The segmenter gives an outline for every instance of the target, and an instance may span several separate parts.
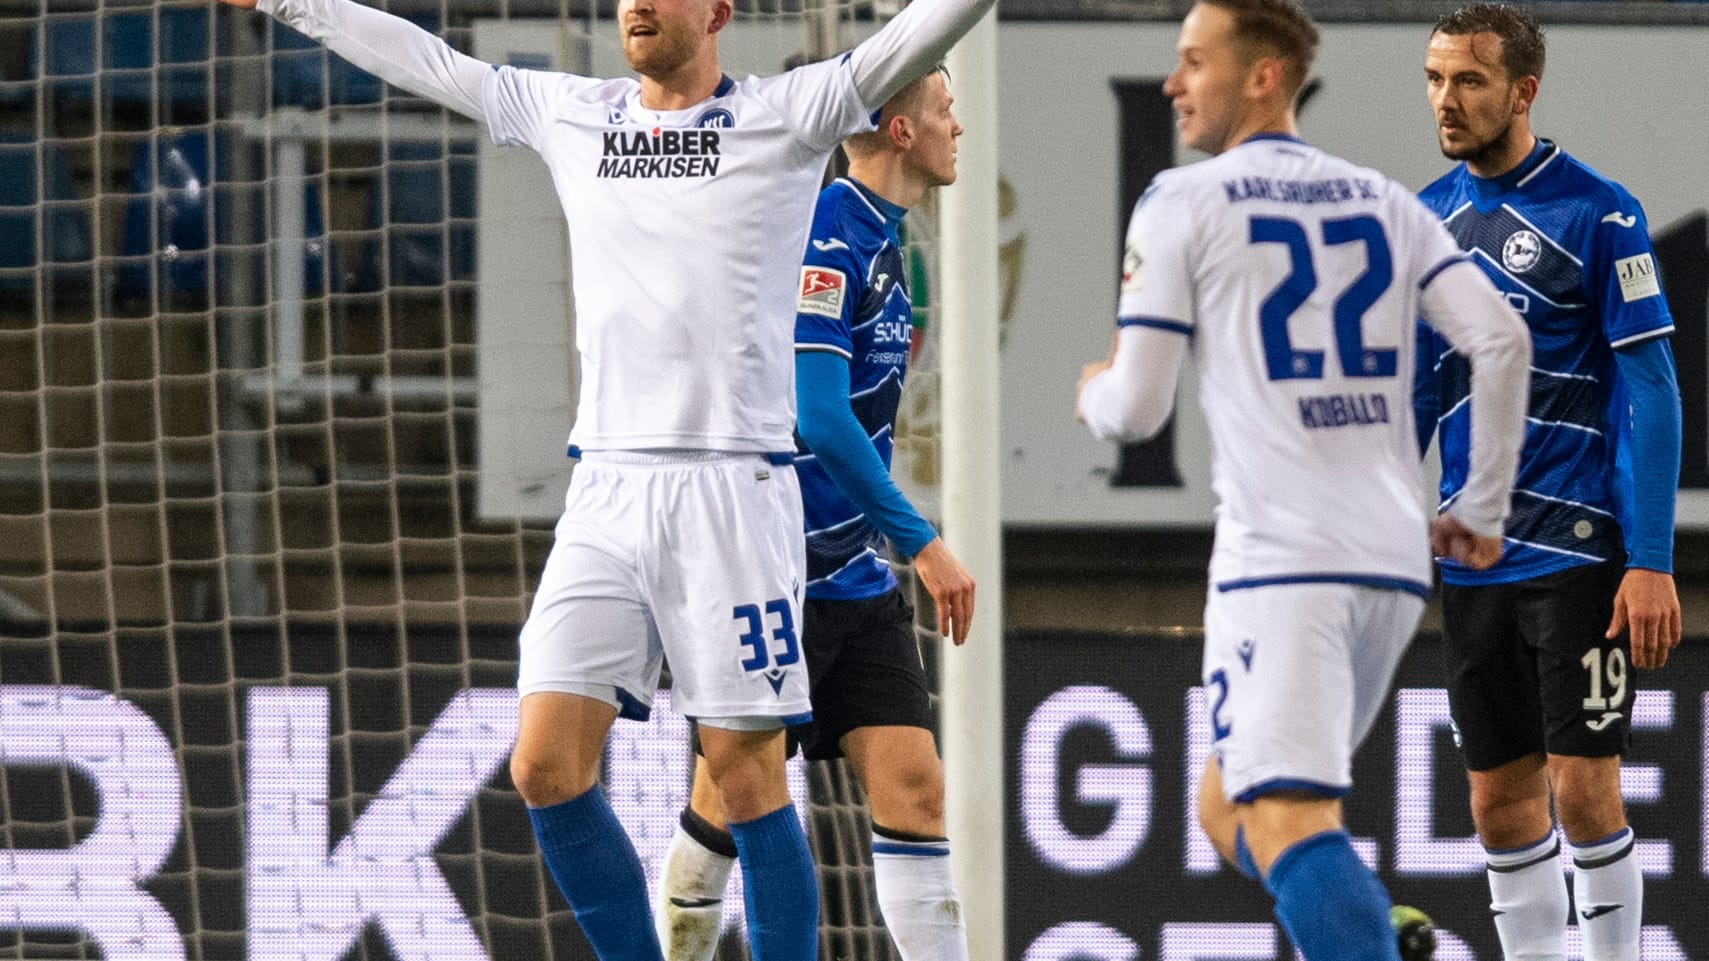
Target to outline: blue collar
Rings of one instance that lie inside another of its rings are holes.
[[[726,74],[721,74],[721,80],[713,92],[712,97],[717,98],[726,96],[732,91],[735,85],[735,81]]]
[[[1279,141],[1297,144],[1306,145],[1304,140],[1294,135],[1278,132],[1260,132],[1250,136],[1241,142],[1242,144],[1260,141]]]
[[[1467,168],[1468,182],[1479,198],[1489,198],[1516,189],[1519,183],[1550,159],[1560,148],[1553,142],[1539,137],[1531,152],[1513,169],[1494,177],[1482,177],[1474,174]]]
[[[895,234],[908,210],[883,198],[851,175],[843,178],[850,184],[882,215],[887,233]]]

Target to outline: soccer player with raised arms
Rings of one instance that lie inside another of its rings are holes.
[[[814,717],[800,735],[804,756],[817,761],[845,756],[867,795],[873,826],[873,861],[879,908],[904,961],[967,961],[966,934],[949,866],[949,842],[944,833],[944,776],[932,735],[930,696],[913,627],[913,613],[885,559],[884,539],[912,561],[937,610],[939,630],[961,645],[972,621],[975,582],[886,473],[914,327],[900,232],[903,217],[929,189],[955,180],[957,124],[945,73],[935,70],[904,88],[884,106],[878,130],[847,139],[849,171],[821,192],[802,266],[796,324],[797,464],[805,505],[808,570],[803,625]],[[667,856],[655,914],[668,961],[710,961],[718,943],[724,893],[735,850],[719,815],[718,792],[699,761],[691,799]]]
[[[1181,25],[1176,66],[1165,82],[1183,142],[1213,158],[1159,174],[1132,212],[1120,290],[1118,332],[1109,359],[1085,365],[1077,411],[1097,438],[1132,439],[1156,434],[1172,409],[1179,369],[1191,348],[1213,445],[1213,485],[1219,501],[1205,615],[1204,686],[1213,745],[1199,795],[1199,821],[1223,857],[1265,885],[1289,939],[1309,961],[1395,961],[1399,956],[1387,891],[1353,851],[1340,808],[1351,789],[1351,758],[1377,717],[1431,589],[1430,549],[1477,568],[1495,563],[1522,434],[1529,348],[1525,327],[1439,223],[1407,190],[1379,173],[1324,153],[1298,139],[1294,105],[1315,53],[1318,31],[1294,0],[1199,0]],[[1432,525],[1425,513],[1410,403],[1417,317],[1421,314],[1471,360],[1476,433],[1465,491]]]
[[[1643,878],[1621,797],[1620,758],[1629,745],[1635,668],[1660,668],[1682,638],[1681,611],[1672,576],[1674,503],[1681,458],[1681,403],[1668,339],[1674,323],[1660,287],[1644,212],[1628,191],[1531,131],[1530,116],[1546,60],[1543,34],[1530,14],[1508,5],[1478,3],[1439,19],[1427,44],[1424,75],[1442,153],[1459,164],[1420,195],[1528,323],[1535,347],[1528,426],[1500,563],[1482,571],[1442,560],[1443,619],[1450,708],[1470,783],[1471,814],[1486,854],[1495,928],[1508,959],[1565,961],[1567,918],[1576,914],[1587,961],[1637,961],[1641,939]],[[1482,424],[1465,410],[1465,359],[1423,330],[1416,406],[1420,448],[1437,432],[1443,467],[1440,496],[1450,506],[1464,495],[1468,450]],[[1574,860],[1571,912],[1554,818]]]
[[[813,201],[826,160],[843,137],[872,129],[874,114],[898,89],[931,70],[995,0],[917,0],[849,55],[768,78],[733,79],[720,70],[717,40],[733,15],[730,0],[619,0],[616,13],[626,60],[639,77],[609,80],[483,64],[401,19],[348,0],[224,0],[237,7],[257,6],[388,82],[487,124],[494,141],[538,150],[552,175],[569,227],[581,376],[571,452],[582,455],[520,643],[520,717],[510,772],[528,807],[547,866],[601,961],[656,961],[661,957],[640,862],[597,783],[605,737],[616,717],[646,717],[666,654],[673,666],[674,706],[699,721],[702,745],[748,879],[749,939],[755,961],[814,961],[817,957],[817,881],[785,784],[783,724],[809,718],[808,684],[798,634],[805,571],[800,493],[793,468],[793,307]]]

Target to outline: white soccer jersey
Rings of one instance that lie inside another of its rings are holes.
[[[801,258],[825,161],[842,138],[871,128],[872,112],[907,82],[925,72],[992,6],[994,0],[935,0],[914,3],[847,55],[768,78],[726,79],[709,99],[689,109],[658,113],[640,105],[640,82],[493,67],[456,51],[408,22],[349,0],[259,0],[259,7],[390,83],[487,123],[495,143],[527,145],[543,154],[569,225],[582,382],[571,442],[585,449],[688,448],[780,453],[794,450],[793,325]]]
[[[580,395],[571,442],[585,449],[686,448],[781,452],[794,449],[793,322],[800,263],[826,158],[843,137],[872,127],[846,61],[809,65],[779,76],[725,82],[714,97],[685,111],[655,112],[640,105],[640,85],[632,79],[601,80],[503,67],[491,72],[483,90],[488,124],[496,143],[525,145],[539,151],[550,169],[569,227],[581,371]]]
[[[1135,211],[1128,234],[1120,307],[1121,324],[1161,328],[1190,336],[1214,449],[1212,482],[1219,499],[1211,581],[1220,590],[1293,582],[1341,581],[1427,592],[1430,580],[1427,522],[1410,399],[1414,365],[1414,323],[1422,310],[1452,340],[1478,340],[1480,317],[1438,316],[1421,292],[1464,256],[1438,221],[1401,185],[1288,137],[1267,135],[1247,141],[1213,159],[1160,174]],[[1493,517],[1478,517],[1473,529],[1487,528]]]

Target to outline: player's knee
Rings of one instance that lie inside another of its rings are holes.
[[[714,777],[725,824],[746,822],[767,815],[791,802],[786,781],[782,775],[772,776],[771,772],[762,768],[748,767],[738,767],[715,772]]]
[[[919,815],[932,819],[941,818],[945,801],[945,783],[941,766],[933,759],[928,762],[891,764],[877,771],[870,772],[865,786],[870,796],[876,796],[895,805],[904,806]]]
[[[935,778],[925,777],[911,780],[905,790],[917,822],[931,824],[940,823],[944,820],[945,794],[943,781],[941,775]]]
[[[894,764],[868,771],[862,783],[875,824],[881,824],[890,829],[928,836],[937,836],[943,833],[945,797],[944,781],[941,769],[934,765]]]
[[[1578,778],[1564,777],[1557,780],[1555,798],[1556,814],[1569,840],[1583,844],[1603,838],[1625,826],[1626,822],[1622,796],[1619,791],[1616,771],[1613,781],[1595,776]]]
[[[1497,833],[1508,834],[1512,830],[1529,835],[1517,843],[1527,844],[1535,841],[1538,835],[1535,829],[1537,822],[1549,823],[1550,779],[1541,756],[1531,755],[1490,770],[1468,772],[1470,807],[1474,822],[1481,834]]]
[[[580,795],[592,786],[592,782],[579,783],[570,766],[549,756],[526,750],[519,746],[511,755],[509,769],[512,780],[526,804],[534,808],[547,807]]]

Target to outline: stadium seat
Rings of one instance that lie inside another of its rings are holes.
[[[103,19],[92,16],[49,19],[45,29],[43,62],[49,83],[58,94],[87,101],[96,95],[97,29],[101,34],[99,69],[102,74],[101,95],[113,102],[146,102],[156,99],[155,89],[158,82],[159,98],[168,108],[173,101],[203,104],[207,98],[211,46],[209,10],[192,8],[110,14]],[[157,19],[161,30],[158,45],[154,36]],[[31,63],[36,61],[36,51],[31,51]]]
[[[215,204],[217,171],[227,165],[233,145],[217,137],[211,159],[207,132],[189,131],[173,135],[162,133],[155,142],[141,141],[133,151],[131,193],[124,217],[121,252],[125,257],[118,274],[118,297],[121,303],[148,303],[156,292],[161,305],[175,309],[197,309],[207,304],[210,294],[218,294],[211,268],[217,263],[210,240],[229,241],[229,214]],[[318,190],[312,180],[306,188],[305,221],[308,244],[305,259],[305,296],[319,295],[325,258],[324,229]],[[255,283],[262,281],[262,264],[257,260]]]
[[[88,215],[75,189],[68,162],[58,147],[13,133],[0,133],[0,269],[0,288],[9,292],[26,291],[43,283],[37,268],[43,268],[50,283],[60,287],[81,286],[87,290],[92,261],[91,236]],[[42,243],[38,248],[38,227],[42,234]],[[40,171],[46,177],[38,179],[38,154]]]
[[[385,274],[381,274],[380,240],[371,241],[366,269],[358,272],[360,289],[374,290],[382,286],[438,287],[450,280],[472,280],[475,273],[474,213],[475,205],[475,162],[471,145],[454,145],[448,158],[438,142],[402,142],[389,145],[385,159],[385,190],[377,182],[370,196],[367,225],[382,230],[389,241],[389,257]],[[445,190],[447,169],[449,173],[449,191]]]

